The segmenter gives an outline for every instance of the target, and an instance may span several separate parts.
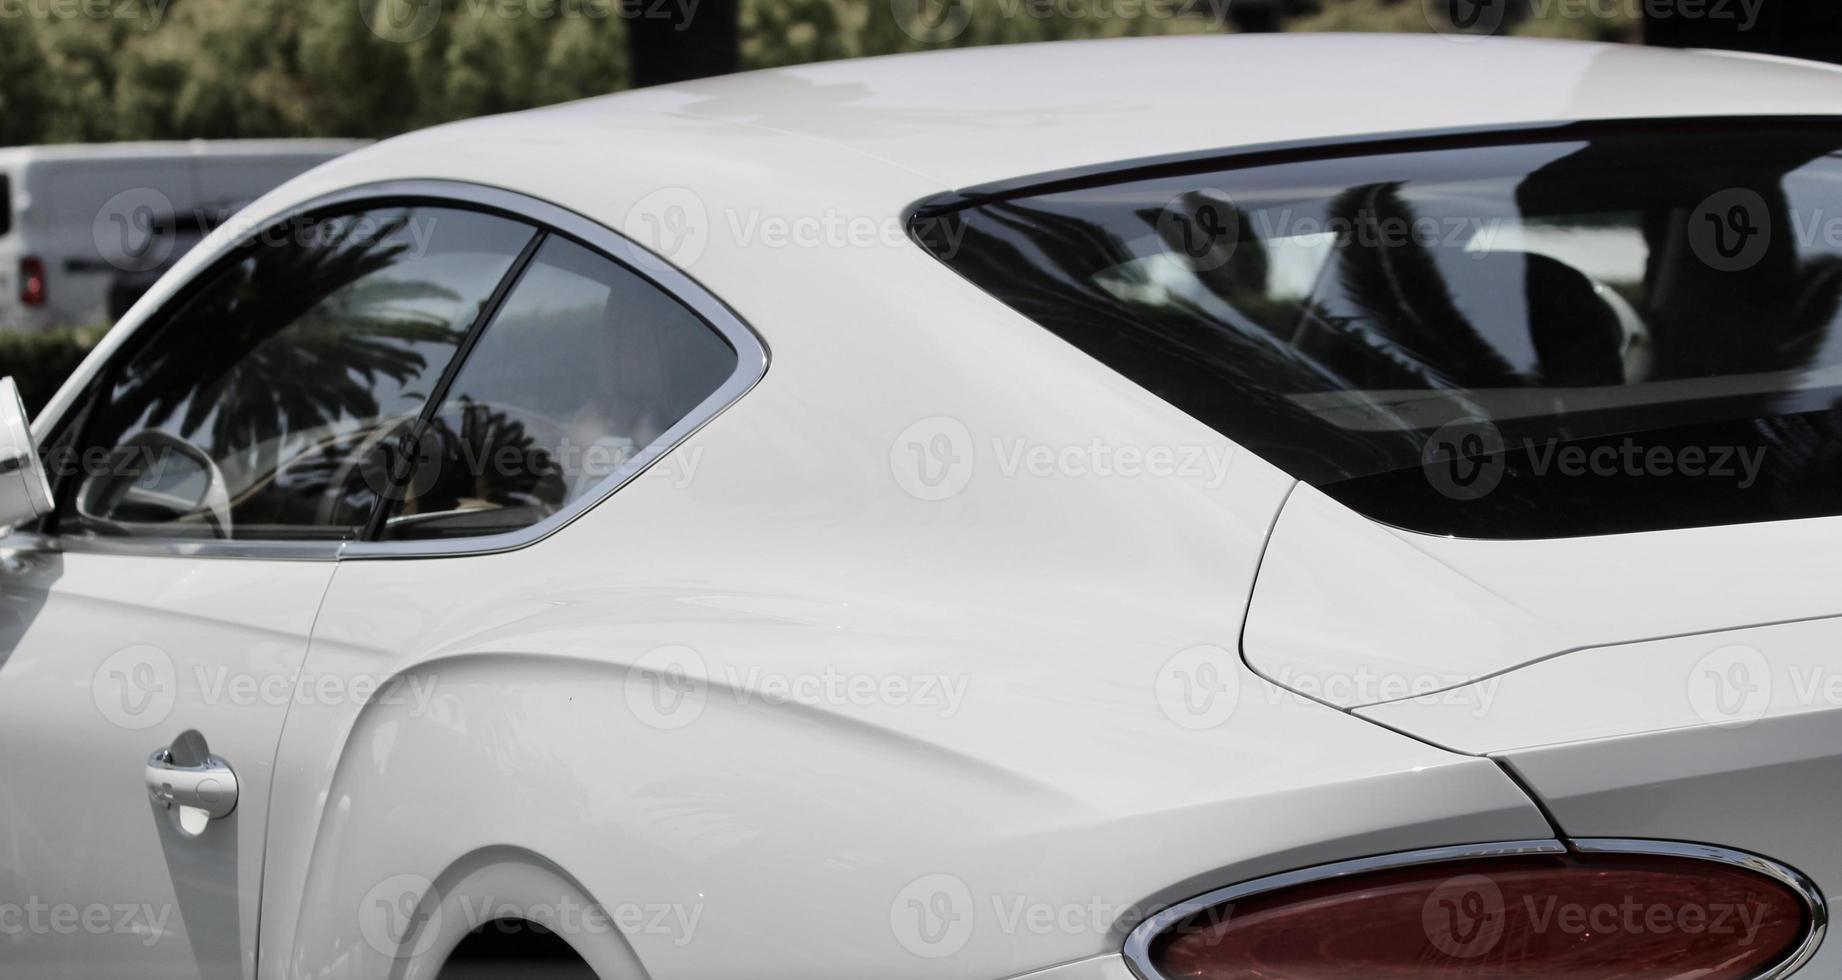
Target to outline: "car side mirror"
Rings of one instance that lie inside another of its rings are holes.
[[[16,384],[11,377],[0,379],[0,526],[15,526],[36,520],[49,514],[53,508],[51,490],[44,465],[33,441],[27,414]]]
[[[230,499],[222,473],[208,453],[186,439],[151,428],[132,435],[112,452],[109,468],[86,477],[75,493],[75,513],[83,525],[112,528],[113,533],[125,535],[195,533],[223,538],[230,537],[231,517]]]

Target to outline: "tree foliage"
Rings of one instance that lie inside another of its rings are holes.
[[[628,43],[659,37],[659,18],[679,31],[696,16],[736,17],[741,69],[952,46],[1224,30],[1228,0],[734,0],[293,0],[117,0],[106,18],[50,15],[85,5],[24,5],[0,24],[0,146],[39,142],[288,136],[385,136],[429,124],[613,92],[630,84],[633,58]],[[1431,30],[1424,0],[1314,0],[1319,12],[1288,20],[1287,29]],[[1629,17],[1582,21],[1530,14],[1512,26],[1516,33],[1632,40],[1638,27]],[[1565,10],[1568,5],[1532,4],[1530,10]],[[630,29],[642,17],[651,31]]]

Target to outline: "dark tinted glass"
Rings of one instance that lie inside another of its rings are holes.
[[[505,532],[531,525],[590,493],[714,393],[735,370],[737,355],[716,331],[657,287],[613,262],[567,240],[547,240],[467,358],[414,451],[415,465],[400,508],[387,523],[386,538],[399,539],[464,536]]]
[[[105,376],[79,451],[51,463],[71,476],[60,511],[62,528],[111,535],[222,537],[236,539],[347,539],[360,534],[388,480],[381,447],[413,423],[467,330],[534,231],[515,222],[474,213],[430,208],[395,209],[291,223],[265,232]]]
[[[13,220],[13,207],[10,178],[7,174],[0,173],[0,236],[4,236],[10,232]]]
[[[1192,415],[1354,508],[1386,522],[1423,531],[1479,537],[1549,537],[1842,514],[1842,132],[1832,124],[1581,129],[1519,141],[1402,143],[1368,153],[1133,180],[998,200],[916,220],[916,236],[944,261],[1000,299]]]

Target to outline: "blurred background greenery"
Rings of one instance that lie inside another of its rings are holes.
[[[1205,32],[1254,26],[1304,31],[1430,31],[1433,16],[1424,0],[1197,0],[1148,5],[1162,13],[1125,17],[1123,4],[960,0],[971,21],[952,39],[935,42],[915,14],[941,16],[938,0],[826,0],[702,0],[690,31],[635,15],[658,0],[615,0],[114,0],[109,17],[16,16],[0,24],[0,146],[47,142],[295,136],[380,137],[448,120],[551,103],[669,79],[671,66],[634,69],[647,52],[679,46],[705,59],[682,74],[708,74],[710,65],[745,69],[940,47],[1126,35]],[[1642,30],[1633,3],[1610,3],[1589,17],[1564,4],[1507,0],[1514,6],[1502,33],[1638,41]],[[422,34],[422,3],[443,5]],[[389,38],[391,21],[412,25],[408,37]]]

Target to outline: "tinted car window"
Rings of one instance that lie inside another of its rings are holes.
[[[69,473],[60,505],[60,528],[102,535],[173,536],[242,539],[348,539],[361,534],[389,482],[386,446],[417,419],[443,370],[534,231],[513,221],[469,212],[432,208],[396,208],[289,223],[261,233],[157,328],[151,337],[105,373],[76,452],[52,461],[54,470]]]
[[[1566,133],[1415,142],[1339,151],[1337,156],[1097,181],[1068,190],[1016,194],[920,217],[914,232],[931,251],[984,289],[1165,399],[1353,508],[1399,527],[1472,537],[1552,537],[1842,514],[1842,235],[1832,226],[1842,200],[1842,135],[1831,124],[1576,128]]]
[[[415,461],[400,503],[385,527],[385,537],[396,540],[500,533],[529,526],[591,493],[715,392],[735,370],[738,357],[721,335],[674,299],[631,271],[568,240],[548,239],[466,359],[411,454]]]
[[[0,172],[0,236],[4,236],[10,232],[13,219],[13,207],[10,176]]]

